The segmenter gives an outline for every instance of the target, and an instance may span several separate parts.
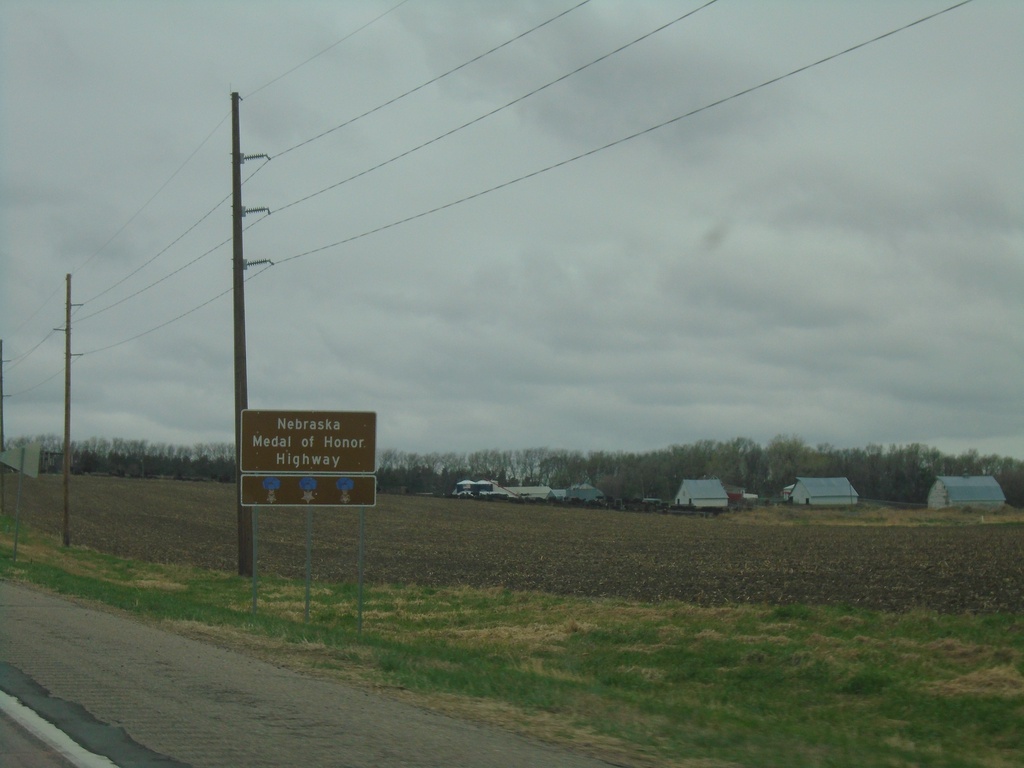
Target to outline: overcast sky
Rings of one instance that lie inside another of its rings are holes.
[[[274,261],[245,271],[250,408],[378,412],[378,447],[420,452],[536,447],[644,451],[701,440],[790,435],[843,448],[920,442],[942,450],[1024,455],[1024,2],[978,0],[789,77],[771,81],[947,8],[954,0],[839,2],[720,0],[673,24],[705,1],[539,0],[192,1],[4,0],[0,4],[0,269],[6,436],[63,433],[65,274],[72,273],[72,438],[119,437],[186,445],[234,440],[231,281],[231,92],[240,92],[242,152],[272,157],[245,162],[244,206],[271,210],[245,216],[245,257]]]

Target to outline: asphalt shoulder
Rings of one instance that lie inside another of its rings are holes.
[[[121,765],[207,768],[219,766],[230,767],[340,766],[346,768],[507,768],[514,765],[535,768],[600,768],[608,763],[494,727],[445,715],[378,693],[303,674],[233,650],[170,632],[166,629],[20,585],[0,581],[0,690],[10,688],[42,709],[55,708],[48,717],[78,722],[78,737]]]

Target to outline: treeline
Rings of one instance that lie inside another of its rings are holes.
[[[863,499],[923,505],[937,475],[993,475],[1000,483],[1010,505],[1024,507],[1024,461],[970,451],[952,456],[921,444],[840,448],[825,444],[811,447],[798,436],[779,435],[764,446],[746,437],[722,441],[705,440],[648,452],[586,452],[540,448],[517,450],[488,450],[469,453],[410,453],[393,450],[383,451],[378,458],[378,484],[384,488],[402,489],[411,493],[450,493],[457,481],[465,479],[492,479],[504,485],[562,488],[585,482],[595,485],[608,497],[627,499],[654,497],[672,501],[683,479],[714,477],[766,499],[776,498],[797,476],[847,477]]]
[[[972,451],[952,456],[920,444],[839,448],[826,444],[811,446],[798,436],[778,435],[765,446],[745,437],[724,441],[704,440],[647,452],[580,451],[540,448],[509,450],[484,450],[467,453],[414,453],[388,449],[378,455],[377,484],[386,491],[435,494],[450,494],[456,482],[466,479],[491,479],[507,486],[548,486],[562,489],[578,483],[591,483],[601,489],[607,497],[627,499],[653,497],[671,501],[683,479],[714,477],[766,499],[776,498],[797,476],[848,477],[862,499],[922,505],[937,475],[992,475],[999,481],[1010,505],[1024,508],[1024,461]],[[179,446],[136,440],[94,438],[72,443],[73,472],[136,477],[164,477],[232,482],[235,474],[234,444],[216,443]],[[10,441],[8,447],[35,441],[42,442],[44,454],[59,455],[64,448],[61,438],[51,435]]]
[[[228,443],[207,443],[184,446],[148,442],[144,440],[90,438],[84,441],[72,441],[71,448],[73,474],[105,474],[127,477],[164,477],[193,480],[213,480],[232,483],[235,478],[235,445]],[[47,435],[19,439],[8,444],[12,446],[35,442],[41,442],[43,454],[42,461],[44,471],[60,471],[63,451],[63,439],[53,435]]]

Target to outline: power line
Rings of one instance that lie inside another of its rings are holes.
[[[365,29],[369,27],[396,10],[410,0],[402,0],[399,3],[343,37],[299,64],[295,66],[247,94],[245,98],[251,97],[308,64]]]
[[[78,318],[78,323],[92,318],[118,306],[138,296],[188,268],[219,249],[231,242],[231,238],[229,237],[212,248],[201,254],[185,264],[133,293],[113,303],[91,313]]]
[[[34,390],[39,388],[65,372],[63,366],[51,375],[34,385],[5,396],[16,397],[26,394]]]
[[[82,353],[81,356],[87,356],[112,349],[152,333],[190,315],[232,292],[232,288],[228,288],[196,306],[166,321],[146,330],[117,342]],[[258,276],[271,267],[267,265],[265,268],[244,279],[247,281]]]
[[[277,157],[314,141],[394,103],[401,99],[470,65],[580,8],[592,0],[583,0],[570,8],[444,73],[358,116],[283,151]],[[82,303],[83,307],[96,300],[125,282],[156,260],[197,227],[228,199],[228,195],[164,248],[137,268]],[[403,0],[396,5],[303,62],[290,69],[251,92],[249,96],[256,94],[332,49],[404,5],[409,0]],[[223,246],[223,242],[192,261],[125,297],[101,309],[77,318],[79,322],[94,317],[144,293]],[[140,209],[99,249],[88,259],[86,263],[110,244],[157,196],[207,142],[227,118],[225,116],[182,165]],[[248,181],[266,165],[262,165],[242,183]],[[36,349],[46,340],[47,336],[28,352],[26,356]],[[57,291],[55,291],[33,315],[37,314]],[[285,207],[290,207],[304,200],[298,200]],[[427,145],[423,145],[401,155],[407,154]],[[400,156],[381,165],[396,161]],[[363,173],[368,173],[376,168],[371,168]],[[258,221],[245,228],[252,228]],[[328,190],[321,190],[317,195]]]
[[[227,118],[225,115],[193,151],[158,189],[111,237],[80,265],[72,274],[84,268],[100,253],[104,250],[135,220],[188,164],[217,131]]]
[[[680,22],[715,3],[718,0],[710,0],[703,5],[585,64],[509,102],[404,152],[345,179],[278,208],[278,212],[283,211],[343,185],[399,160],[511,107],[554,85],[559,83],[623,51]]]
[[[223,198],[212,208],[181,234],[173,240],[166,246],[149,259],[123,277],[89,299],[83,302],[83,306],[96,300],[128,280],[164,254],[196,228],[219,208],[232,196],[229,194]]]
[[[230,237],[187,263],[129,295],[103,308],[86,315],[77,318],[79,322],[91,318],[138,296],[203,259],[231,241]],[[146,262],[123,278],[89,300],[82,304],[87,304],[105,294],[137,273],[176,244],[231,198],[230,192],[196,222],[167,246]],[[243,181],[243,185],[256,175],[267,164],[263,163]]]
[[[82,269],[104,250],[137,218],[186,166],[212,137],[230,115],[229,111],[161,186],[114,234],[73,271],[73,275]],[[302,67],[373,24],[410,0],[403,0],[396,5],[303,62],[295,66],[248,94],[254,95]],[[93,301],[129,279],[151,263],[174,245],[216,210],[231,195],[229,195],[161,251],[142,265],[85,302]],[[59,292],[59,288],[44,299],[34,311],[14,329],[15,334],[30,323]],[[52,333],[50,333],[17,360],[23,360],[45,342]],[[162,279],[133,294],[134,296],[163,281]]]
[[[219,122],[161,186],[106,242],[97,249],[81,264],[71,272],[75,274],[86,266],[105,249],[136,219],[187,165],[216,132],[224,121],[226,117]],[[141,266],[94,297],[90,301],[98,298],[122,283],[128,279],[161,255],[185,235],[193,229],[213,211],[209,212],[201,219],[162,251]],[[53,298],[60,290],[56,289],[21,323],[15,329],[15,334],[26,326]],[[25,353],[17,357],[12,368],[35,352],[53,333],[52,329],[44,337]]]
[[[352,242],[462,204],[570,164],[641,137],[784,80],[899,33],[970,3],[975,0],[964,0],[956,4],[836,53],[720,99],[660,123],[558,162],[461,198],[329,244],[279,260],[275,263],[279,265]]]
[[[305,145],[340,128],[377,111],[420,89],[445,77],[524,37],[592,1],[590,0],[583,0],[574,6],[552,17],[528,30],[477,56],[443,74],[438,76],[403,94],[392,99],[377,107],[330,130],[279,153],[274,157],[278,157],[292,150]],[[89,319],[120,305],[136,297],[154,287],[170,277],[180,272],[226,244],[229,240],[219,244],[213,248],[179,268],[125,297],[103,308],[86,315],[77,318],[79,322]],[[155,260],[193,230],[226,201],[231,197],[229,195],[224,198],[212,209],[162,250],[127,275],[98,294],[82,304],[88,304],[126,281],[139,272]],[[475,120],[419,146],[351,178],[289,204],[278,210],[291,207],[308,199],[354,179],[393,162],[407,155],[458,131],[493,114],[499,109],[480,117]],[[349,37],[369,26],[370,22],[318,54],[307,61],[307,63]],[[507,107],[543,89],[542,87],[510,103]],[[561,80],[601,60],[599,59],[575,71],[559,79]],[[245,180],[247,182],[266,166],[263,164]],[[647,37],[676,22],[671,22],[643,37]],[[618,50],[622,50],[645,38],[640,38]],[[299,67],[295,67],[276,79],[283,77]],[[259,222],[258,221],[248,225],[247,230]],[[389,11],[373,20],[378,20],[391,11]],[[407,0],[390,10],[394,10],[409,0]],[[606,58],[613,54],[608,54],[601,59]],[[711,0],[708,5],[718,0]],[[551,85],[558,81],[552,81]],[[264,86],[256,90],[262,90]],[[267,85],[277,81],[275,80]],[[686,16],[676,20],[680,20]]]
[[[142,213],[179,174],[208,142],[230,115],[230,112],[225,115],[192,152],[140,208],[103,244],[72,272],[74,274],[84,268],[98,255],[103,251]],[[410,0],[403,0],[396,5],[300,64],[295,66],[253,91],[250,96],[255,94],[287,76],[373,24]],[[161,255],[197,226],[224,202],[223,200],[164,249],[142,265],[83,304],[100,297],[131,277]],[[44,303],[52,299],[52,294]]]
[[[294,150],[307,145],[336,131],[348,126],[383,109],[412,94],[449,76],[548,25],[587,4],[592,0],[583,0],[576,5],[554,16],[526,31],[455,67],[361,114],[278,153],[277,158]]]
[[[963,0],[958,3],[833,54],[707,104],[675,117],[574,156],[472,194],[343,239],[276,261],[278,265],[334,248],[448,209],[562,167],[641,137],[762,89],[888,38],[949,12],[969,4],[975,0]],[[175,317],[143,332],[118,342],[82,354],[87,355],[105,351],[141,337],[167,326],[195,312],[229,293],[230,289]],[[245,279],[253,279],[266,272],[269,266]]]
[[[35,345],[26,352],[13,358],[9,367],[9,369],[13,369],[26,359],[53,335],[58,330],[52,329]]]

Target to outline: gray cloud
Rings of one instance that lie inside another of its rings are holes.
[[[705,438],[789,434],[842,446],[911,441],[1024,456],[1024,421],[1019,404],[1024,361],[1021,93],[1020,8],[1010,3],[975,3],[842,58],[583,159],[427,216],[418,215],[524,176],[766,81],[939,9],[942,4],[716,4],[565,81],[394,162],[386,162],[519,97],[681,15],[678,4],[593,2],[482,60],[344,127],[339,126],[555,15],[550,3],[410,2],[335,47],[331,45],[388,9],[381,2],[130,5],[95,0],[79,4],[9,3],[0,9],[3,170],[0,331],[4,343],[7,434],[62,432],[62,374],[62,333],[20,358],[63,320],[63,274],[72,270],[76,309],[73,434],[184,443],[232,439],[231,296],[197,307],[230,288],[229,210],[230,174],[229,93],[241,91],[243,151],[274,156],[245,163],[244,205],[271,207],[270,217],[246,217],[246,258],[278,262],[246,273],[249,390],[252,407],[378,411],[381,445],[414,451],[540,446],[637,451]]]

